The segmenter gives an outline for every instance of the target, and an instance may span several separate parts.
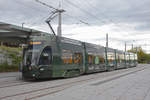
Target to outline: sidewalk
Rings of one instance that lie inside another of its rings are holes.
[[[20,77],[21,76],[21,72],[3,72],[1,73],[0,74],[0,78],[15,77]]]

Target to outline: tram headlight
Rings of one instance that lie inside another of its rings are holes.
[[[33,77],[35,77],[35,74],[32,74]]]
[[[40,71],[44,71],[44,68],[40,68]]]
[[[29,66],[29,70],[32,70],[32,68],[33,67]]]

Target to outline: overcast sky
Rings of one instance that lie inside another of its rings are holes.
[[[41,0],[44,2],[56,8],[60,7],[59,6],[59,2],[61,2],[62,7],[66,12],[63,13],[62,17],[62,26],[63,36],[75,39],[92,43],[99,44],[105,46],[105,36],[107,32],[109,35],[109,47],[111,47],[122,50],[124,49],[124,43],[127,42],[128,46],[128,50],[129,48],[130,50],[132,42],[134,45],[146,44],[148,45],[150,41],[150,0]],[[48,26],[45,22],[46,18],[48,18],[52,9],[49,8],[38,3],[34,0],[0,0],[0,21],[18,25],[22,26],[21,25],[21,23],[25,23],[24,26],[48,32],[50,32]],[[57,23],[57,18],[52,21],[53,26],[56,31]],[[144,49],[150,52],[149,46],[143,46]],[[81,23],[82,20],[84,22],[88,24],[85,24]]]

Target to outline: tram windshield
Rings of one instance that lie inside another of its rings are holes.
[[[33,66],[37,64],[39,54],[40,50],[40,45],[29,45],[31,46],[27,46],[29,47],[25,49],[24,52],[24,65],[27,66]]]
[[[39,63],[39,65],[50,65],[51,63],[52,58],[50,57],[52,57],[51,52],[51,48],[50,47],[46,47],[42,52],[40,56]]]

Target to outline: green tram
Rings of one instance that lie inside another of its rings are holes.
[[[96,72],[112,70],[115,69],[132,67],[137,65],[137,55],[135,54],[121,51],[110,48],[108,48],[101,46],[89,43],[87,43],[67,38],[54,36],[55,35],[46,34],[42,34],[39,36],[32,36],[29,38],[27,47],[24,48],[23,53],[23,65],[22,74],[24,78],[29,78],[38,79],[47,78],[68,77],[72,77],[77,76],[88,73],[92,73]]]

